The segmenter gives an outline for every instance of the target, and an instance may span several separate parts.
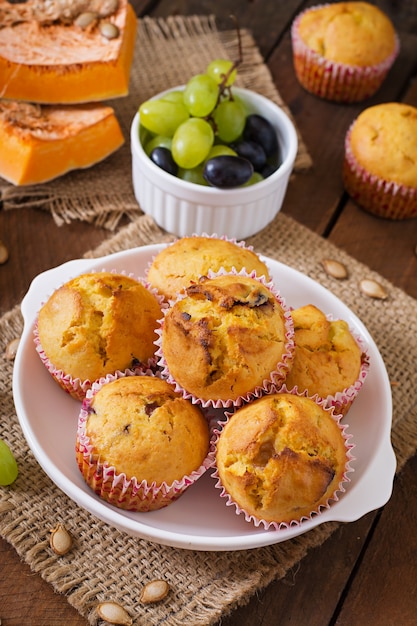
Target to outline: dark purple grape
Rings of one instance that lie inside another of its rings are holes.
[[[238,156],[222,155],[208,160],[205,165],[203,175],[206,181],[212,186],[222,188],[232,188],[240,186],[246,183],[251,177],[254,171],[253,166],[247,159]]]
[[[162,169],[171,174],[175,176],[178,174],[178,166],[173,159],[171,152],[168,148],[159,146],[153,149],[150,155],[151,160],[158,166]]]
[[[278,141],[275,129],[267,119],[257,114],[252,114],[247,117],[245,127],[243,133],[244,140],[254,141],[260,144],[263,148],[267,157],[277,154],[279,150]]]
[[[265,165],[267,160],[265,152],[262,146],[258,143],[254,141],[245,140],[232,144],[231,147],[236,151],[239,156],[247,159],[251,162],[253,166],[255,171],[261,171]]]
[[[278,168],[278,165],[269,163],[267,163],[262,169],[260,172],[262,174],[263,178],[266,178],[273,174]]]

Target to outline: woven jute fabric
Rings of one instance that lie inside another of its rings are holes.
[[[235,607],[248,601],[250,597],[274,579],[282,578],[311,548],[321,545],[339,525],[335,522],[323,524],[297,538],[259,549],[231,552],[200,552],[162,546],[125,534],[100,521],[74,503],[58,489],[38,465],[23,436],[14,408],[12,393],[13,362],[6,359],[5,348],[11,340],[20,336],[22,321],[19,306],[0,318],[0,436],[11,446],[21,471],[14,485],[0,489],[0,534],[9,541],[24,560],[70,602],[92,625],[98,622],[95,608],[100,600],[116,600],[125,606],[137,624],[148,626],[167,624],[171,626],[212,625]],[[271,226],[246,241],[258,252],[285,263],[317,281],[334,293],[364,322],[381,352],[391,381],[394,407],[392,436],[399,472],[417,447],[417,371],[415,366],[417,353],[417,301],[363,265],[284,214],[279,214]],[[146,244],[169,241],[174,238],[160,230],[148,216],[139,216],[93,251],[84,256],[92,258]],[[58,557],[49,548],[49,530],[59,522],[64,522],[74,538],[74,547],[66,556]],[[142,605],[138,599],[143,585],[156,577],[169,581],[171,591],[165,600],[155,605]],[[359,293],[358,282],[364,278],[377,279],[390,294],[386,301],[373,300]],[[321,263],[324,257],[338,259],[347,265],[349,276],[348,280],[338,281],[324,274]]]
[[[77,170],[47,183],[32,186],[16,187],[0,179],[0,194],[4,209],[15,209],[21,207],[37,207],[51,212],[57,224],[78,220],[88,221],[110,229],[115,229],[123,215],[132,218],[141,212],[134,195],[131,174],[132,164],[130,148],[130,126],[140,104],[163,90],[185,83],[191,76],[204,71],[210,61],[219,57],[236,60],[239,54],[237,34],[235,30],[217,31],[214,16],[173,16],[166,19],[145,18],[138,21],[137,36],[128,96],[107,102],[114,109],[126,141],[118,151],[102,162],[86,170]],[[241,37],[243,61],[239,68],[237,86],[250,89],[269,98],[281,107],[292,120],[292,115],[276,88],[269,71],[250,33],[242,28]],[[294,170],[310,168],[311,158],[298,131],[299,148]]]

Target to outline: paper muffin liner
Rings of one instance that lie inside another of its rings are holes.
[[[259,257],[261,256],[255,251],[254,247],[248,244],[244,240],[240,240],[223,235],[219,235],[215,233],[209,234],[204,232],[200,234],[194,232],[192,235],[186,236],[187,239],[194,237],[213,239],[217,239],[225,241],[234,244],[240,248],[255,253]],[[148,278],[149,271],[155,259],[159,253],[155,253],[149,261],[147,267],[145,271],[145,276],[147,280]],[[184,237],[177,237],[176,239],[168,243],[167,248],[173,245],[181,239],[186,238]],[[175,299],[168,300],[168,304],[171,305],[175,302]],[[265,260],[261,259],[267,267],[269,273],[269,268],[267,263]],[[233,268],[233,270],[237,271],[237,268]],[[269,278],[265,276],[265,281]],[[242,268],[246,271],[247,271],[247,268]]]
[[[365,381],[368,375],[370,367],[370,359],[369,350],[367,345],[363,338],[349,326],[349,331],[359,347],[361,351],[361,363],[358,377],[353,384],[334,394],[329,395],[325,397],[321,397],[318,393],[314,395],[322,401],[327,408],[333,408],[335,412],[345,417],[357,396],[362,388]],[[307,393],[301,389],[296,385],[291,391],[301,394]],[[336,319],[330,314],[325,316],[329,322]],[[281,387],[275,387],[275,392],[281,392]],[[285,381],[283,387],[286,387]]]
[[[257,276],[255,271],[248,273],[245,269],[228,271],[221,267],[217,272],[208,271],[208,278],[224,275],[246,276],[257,280],[267,287],[278,302],[284,313],[285,335],[285,347],[281,359],[277,364],[274,370],[270,372],[269,376],[263,380],[262,384],[235,398],[221,399],[211,399],[205,400],[190,392],[178,383],[171,373],[165,358],[162,346],[162,336],[165,316],[171,307],[163,310],[164,316],[160,321],[160,326],[156,331],[158,338],[155,342],[157,348],[155,354],[157,358],[157,364],[166,380],[174,385],[175,390],[185,398],[205,409],[211,407],[217,409],[223,409],[240,406],[246,402],[262,396],[272,386],[278,386],[284,381],[293,361],[295,352],[294,333],[294,326],[290,311],[286,304],[285,300],[275,286],[272,280],[268,282],[263,276]],[[171,305],[187,296],[180,293],[178,297]]]
[[[90,389],[95,381],[88,379],[82,379],[72,376],[61,369],[57,368],[51,360],[47,356],[42,346],[39,335],[38,324],[38,315],[34,323],[33,333],[35,348],[42,362],[51,376],[61,388],[75,399],[82,402],[86,396],[87,391]],[[154,295],[158,302],[162,311],[167,307],[167,303],[163,299],[157,292],[144,278],[136,276],[132,273],[118,270],[108,270],[104,269],[90,272],[85,272],[93,274],[103,272],[109,272],[126,276],[139,282],[149,291]],[[133,370],[138,373],[148,369],[156,369],[157,365],[157,357],[154,355],[145,362],[139,362],[130,366],[125,371]],[[109,372],[109,374],[113,373],[120,375],[123,371],[118,370],[115,372]],[[45,304],[48,298],[42,302],[41,307]],[[98,382],[102,381],[104,377],[99,377]],[[63,284],[68,283],[71,278],[62,283]]]
[[[402,220],[417,217],[417,188],[410,187],[387,180],[370,173],[362,166],[358,162],[351,148],[351,134],[355,122],[353,122],[348,130],[345,139],[345,151],[343,169],[343,181],[346,190],[355,202],[365,210],[377,216],[394,220]]]
[[[291,28],[291,34],[294,66],[296,75],[302,86],[311,93],[319,97],[336,102],[352,103],[362,101],[372,96],[381,86],[388,72],[398,55],[400,46],[398,36],[395,34],[395,47],[390,56],[378,64],[362,67],[329,61],[306,45],[299,35],[299,25],[302,17],[305,13],[328,5],[318,5],[305,10],[296,17]]]
[[[76,460],[81,473],[88,486],[102,499],[120,509],[138,512],[147,512],[164,508],[175,501],[209,469],[214,465],[214,436],[211,432],[208,454],[199,468],[179,480],[175,480],[170,484],[163,482],[159,485],[134,477],[129,478],[123,473],[119,473],[115,467],[100,459],[98,455],[94,453],[94,448],[86,432],[86,424],[88,419],[92,398],[104,386],[118,377],[111,374],[99,382],[97,380],[88,391],[82,404],[78,419],[76,442]],[[140,373],[128,371],[121,376],[142,375],[158,376],[160,375],[149,370]]]
[[[298,519],[295,518],[289,522],[275,521],[269,521],[251,514],[239,505],[228,492],[223,485],[217,469],[216,460],[216,452],[218,441],[224,428],[232,416],[240,409],[236,408],[232,411],[226,411],[225,416],[223,421],[219,421],[218,426],[214,431],[214,471],[210,474],[215,481],[215,488],[219,490],[220,497],[224,500],[226,506],[234,508],[236,515],[243,515],[245,521],[252,524],[257,528],[262,527],[266,530],[277,531],[300,526],[307,521],[312,520],[330,508],[332,504],[337,502],[342,494],[346,493],[346,488],[351,481],[350,474],[355,471],[351,464],[357,459],[353,454],[353,450],[356,446],[352,441],[352,434],[348,432],[349,425],[342,423],[343,415],[335,413],[334,408],[327,407],[321,398],[316,395],[310,396],[305,392],[300,393],[293,389],[289,390],[284,386],[278,391],[270,390],[270,393],[286,393],[309,398],[324,409],[338,425],[345,445],[346,455],[346,461],[343,476],[341,480],[331,496],[322,504],[312,510],[309,515],[302,516]]]

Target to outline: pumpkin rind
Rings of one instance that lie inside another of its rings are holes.
[[[0,105],[0,176],[15,185],[25,185],[41,183],[51,180],[73,169],[87,168],[104,159],[121,146],[125,141],[113,108],[100,104],[70,105],[65,106],[51,105],[42,106],[4,100]]]

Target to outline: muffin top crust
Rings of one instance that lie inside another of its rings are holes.
[[[298,34],[308,47],[327,59],[336,62],[360,67],[379,64],[395,52],[396,44],[396,37],[394,28],[388,17],[379,9],[375,6],[365,2],[338,2],[338,3],[319,6],[306,11],[301,15],[299,25]]]

